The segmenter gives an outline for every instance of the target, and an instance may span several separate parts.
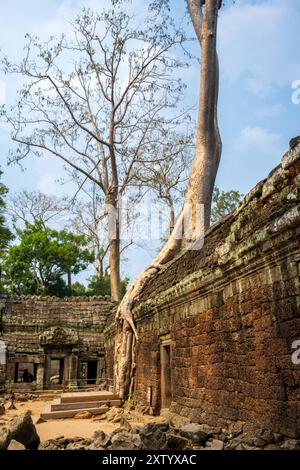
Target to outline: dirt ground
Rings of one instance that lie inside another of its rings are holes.
[[[48,420],[45,422],[36,424],[42,410],[51,401],[45,401],[33,400],[35,401],[20,402],[16,402],[16,410],[6,410],[5,415],[0,416],[0,428],[8,426],[13,419],[28,410],[32,411],[32,418],[42,442],[49,439],[53,439],[64,436],[64,437],[69,438],[78,437],[91,438],[95,431],[101,430],[108,434],[120,426],[105,420],[97,421],[92,419],[62,419]],[[134,415],[134,419],[130,420],[131,425],[149,422],[154,419],[136,413]],[[6,404],[6,408],[10,405]]]

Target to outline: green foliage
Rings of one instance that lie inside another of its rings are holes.
[[[5,199],[6,194],[8,193],[8,189],[7,188],[4,184],[0,182],[0,256],[4,255],[3,254],[3,251],[7,248],[9,243],[13,237],[12,233],[6,225],[6,222],[4,214],[6,206]],[[0,178],[3,172],[0,169]]]
[[[4,278],[4,284],[8,292],[23,294],[42,294],[63,296],[68,294],[68,289],[62,276],[68,273],[75,274],[86,268],[93,258],[93,254],[86,248],[87,241],[85,237],[81,235],[75,235],[65,230],[57,231],[44,226],[40,220],[32,224],[28,224],[24,230],[18,230],[19,244],[10,247],[4,259],[3,268]]]
[[[88,295],[102,295],[102,296],[111,294],[110,277],[109,275],[106,275],[100,278],[96,275],[94,275],[89,278],[88,290],[87,291]],[[121,281],[121,292],[122,298],[126,292],[126,289],[129,282],[129,278],[126,278]]]
[[[72,292],[71,292],[73,296],[83,296],[87,294],[86,289],[86,287],[82,284],[77,281],[76,282],[72,284]]]
[[[72,293],[68,287],[64,279],[58,277],[55,281],[49,284],[46,291],[45,290],[45,294],[50,295],[51,295],[63,298],[63,297],[70,296]]]
[[[220,220],[226,215],[232,211],[239,203],[243,199],[243,194],[239,193],[238,191],[232,190],[226,192],[221,190],[216,186],[215,187],[213,193],[212,201],[211,220],[211,224],[214,224]]]

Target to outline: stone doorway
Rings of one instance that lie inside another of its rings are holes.
[[[64,358],[51,358],[50,367],[50,385],[59,385],[63,384],[64,374]]]
[[[172,375],[171,366],[171,342],[170,337],[162,340],[160,349],[161,363],[161,408],[169,408],[171,404],[173,397]]]
[[[87,361],[87,384],[96,384],[97,376],[97,360]]]

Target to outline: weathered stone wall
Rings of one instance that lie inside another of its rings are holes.
[[[14,298],[2,299],[0,312],[0,340],[4,341],[7,349],[6,382],[14,383],[15,362],[30,362],[42,367],[39,376],[41,389],[46,380],[45,373],[48,352],[49,360],[53,357],[67,357],[69,372],[65,377],[66,381],[76,380],[79,373],[80,361],[96,359],[103,356],[103,361],[99,361],[98,375],[105,376],[103,331],[112,318],[116,305],[105,297],[73,297],[61,299],[54,297],[23,296]]]
[[[108,299],[100,297],[67,297],[62,299],[54,297],[26,296],[7,300],[2,316],[2,329],[3,337],[7,342],[10,351],[18,350],[19,352],[24,351],[38,352],[39,346],[39,335],[44,331],[54,326],[62,326],[75,329],[78,333],[80,341],[90,348],[98,348],[103,330],[107,323],[107,319],[110,318],[111,312],[113,305]]]
[[[1,364],[0,365],[0,391],[4,388],[5,384],[6,374],[6,366],[5,366]]]
[[[106,373],[106,377],[107,383],[109,388],[114,389],[114,368],[115,346],[115,338],[116,332],[115,323],[112,317],[111,320],[104,332],[105,357]]]
[[[278,167],[252,190],[237,209],[208,231],[203,248],[197,252],[188,252],[172,263],[146,287],[134,311],[134,316],[139,336],[136,373],[136,397],[142,404],[146,404],[148,390],[152,386],[152,406],[158,411],[161,406],[161,343],[169,334],[171,347],[171,372],[172,394],[171,410],[195,421],[217,426],[226,426],[233,422],[240,421],[251,427],[263,426],[289,436],[300,436],[300,366],[292,363],[292,342],[300,338],[300,218],[300,144],[295,149],[287,153]]]

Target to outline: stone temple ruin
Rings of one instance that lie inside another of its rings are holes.
[[[165,408],[194,422],[224,428],[239,423],[243,426],[259,427],[294,438],[300,438],[300,361],[293,361],[293,345],[300,337],[300,143],[284,156],[280,165],[276,168],[246,196],[242,204],[220,222],[211,228],[206,235],[204,246],[200,252],[187,252],[157,275],[146,287],[135,306],[134,313],[139,339],[137,346],[135,377],[135,400],[144,407],[151,407],[157,415]],[[107,390],[113,388],[113,371],[115,326],[112,320],[116,306],[107,299],[96,298],[86,299],[21,298],[17,299],[1,299],[0,339],[6,344],[6,366],[2,364],[2,385],[18,387],[73,387],[104,382]],[[34,380],[30,383],[21,380],[26,368]]]
[[[300,437],[300,361],[293,361],[293,344],[300,336],[300,143],[283,157],[281,164],[271,172],[267,179],[257,184],[237,209],[208,231],[202,252],[188,252],[175,261],[147,285],[133,312],[139,338],[136,356],[135,383],[135,397],[138,402],[153,407],[157,413],[164,407],[193,421],[223,428],[238,422],[254,427],[263,427],[291,437]],[[106,329],[107,372],[111,381],[113,376],[113,352],[114,325]]]
[[[103,332],[107,324],[111,322],[115,307],[109,298],[95,297],[78,297],[61,299],[53,297],[19,297],[21,298],[1,299],[0,328],[1,339],[6,349],[2,367],[2,371],[0,384],[15,390],[23,390],[71,388],[82,386],[105,384],[106,371]]]

